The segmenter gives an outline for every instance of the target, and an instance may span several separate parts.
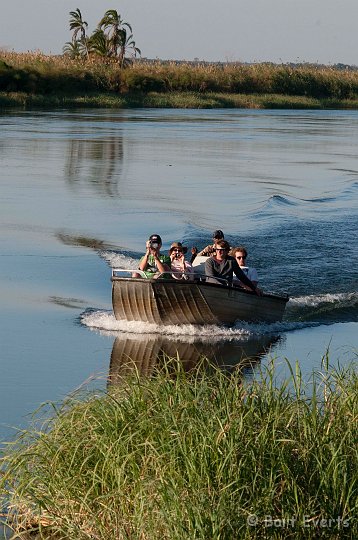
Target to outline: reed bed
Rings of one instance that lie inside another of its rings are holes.
[[[7,449],[1,460],[0,491],[8,508],[8,522],[17,533],[30,528],[38,534],[38,538],[138,540],[305,538],[356,538],[358,534],[357,512],[358,490],[357,465],[358,376],[353,367],[316,374],[305,385],[298,370],[285,382],[276,382],[274,365],[249,384],[243,384],[239,369],[230,376],[215,368],[185,373],[177,361],[169,360],[164,368],[152,378],[127,377],[119,386],[109,388],[105,395],[93,395],[79,401],[72,398],[58,409],[42,429],[25,431]]]
[[[358,69],[333,67],[304,64],[300,65],[254,64],[201,64],[155,61],[135,61],[125,69],[121,69],[113,59],[105,59],[93,56],[88,60],[72,59],[65,55],[47,56],[39,52],[18,53],[2,51],[0,55],[0,89],[3,106],[6,98],[10,94],[7,105],[15,104],[14,94],[21,93],[23,104],[27,95],[27,105],[36,105],[35,99],[28,96],[37,96],[37,103],[42,99],[55,106],[66,98],[71,106],[70,98],[81,96],[88,99],[90,106],[98,106],[102,96],[108,102],[108,94],[117,97],[116,106],[155,106],[158,101],[167,107],[181,106],[182,101],[186,106],[213,107],[284,107],[289,106],[299,108],[336,106],[346,108],[356,108],[358,100]],[[183,99],[175,98],[178,94],[183,94]],[[97,93],[97,105],[94,98]]]

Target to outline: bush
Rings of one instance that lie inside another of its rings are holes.
[[[121,73],[120,80],[120,88],[121,92],[137,92],[146,93],[154,91],[157,92],[161,92],[166,90],[165,82],[160,75],[155,74],[141,73],[135,70],[129,68]]]

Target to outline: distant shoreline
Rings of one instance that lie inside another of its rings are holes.
[[[321,99],[298,96],[288,96],[277,94],[273,95],[267,94],[262,95],[252,94],[234,94],[179,92],[169,94],[153,92],[149,94],[120,96],[108,93],[104,94],[70,95],[63,94],[55,95],[45,95],[27,94],[23,92],[0,92],[0,109],[15,108],[31,109],[36,108],[101,108],[122,109],[145,108],[192,109],[319,109],[345,109],[358,110],[358,98],[354,100],[343,100]]]
[[[358,70],[350,66],[287,65],[267,64],[245,64],[191,63],[160,61],[137,61],[125,69],[120,69],[117,62],[96,57],[88,60],[72,59],[67,56],[47,56],[40,53],[13,53],[1,52],[0,57],[0,108],[120,108],[170,108],[203,109],[220,108],[263,109],[358,109]]]
[[[344,100],[322,99],[298,96],[287,96],[278,94],[272,95],[208,93],[181,92],[173,93],[153,93],[121,96],[110,93],[98,93],[83,95],[39,95],[20,92],[13,93],[0,92],[0,108],[21,108],[25,109],[50,108],[111,108],[115,109],[138,108],[162,108],[185,109],[258,109],[337,110],[358,110],[358,98],[354,100]]]

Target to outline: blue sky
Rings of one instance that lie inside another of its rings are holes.
[[[40,50],[46,53],[60,54],[65,42],[71,39],[68,25],[69,11],[79,8],[92,31],[106,9],[117,9],[124,20],[132,25],[137,46],[141,49],[144,57],[152,58],[192,60],[196,57],[202,60],[215,61],[233,61],[314,62],[332,64],[339,62],[358,65],[358,34],[357,30],[358,0],[124,0],[119,2],[96,0],[1,0],[0,37],[0,47],[17,51]]]

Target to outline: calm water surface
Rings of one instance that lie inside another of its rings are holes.
[[[358,307],[357,278],[358,246],[357,223],[358,191],[358,112],[224,111],[139,110],[125,111],[18,112],[0,113],[0,163],[1,169],[0,246],[1,343],[0,382],[0,442],[13,437],[15,427],[27,426],[29,413],[47,400],[60,400],[84,383],[92,387],[106,387],[109,373],[114,381],[124,371],[123,358],[132,357],[144,373],[149,373],[163,350],[174,356],[177,351],[189,367],[204,353],[221,364],[232,366],[247,355],[255,360],[243,372],[248,378],[260,363],[264,365],[272,355],[277,357],[284,371],[284,358],[299,362],[307,377],[329,347],[331,362],[345,364],[357,358]],[[200,247],[207,244],[214,229],[222,228],[232,245],[246,244],[250,263],[257,268],[262,289],[288,293],[291,297],[283,323],[274,325],[237,325],[233,328],[162,327],[114,320],[111,307],[110,266],[136,267],[150,233],[160,233],[166,250],[173,240]]]

